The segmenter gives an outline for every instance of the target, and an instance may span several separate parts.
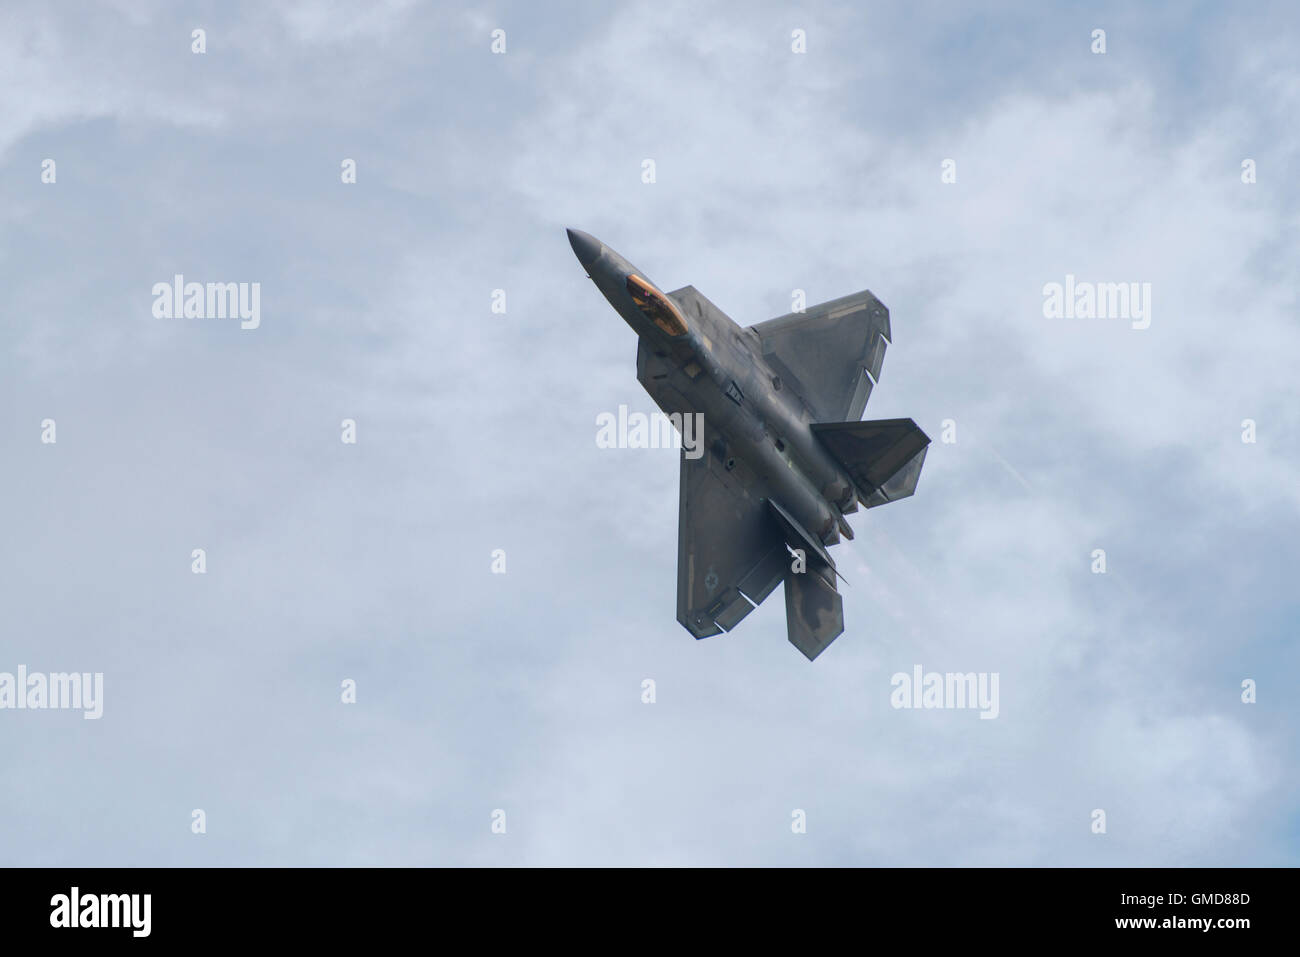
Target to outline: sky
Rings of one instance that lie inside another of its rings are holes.
[[[1297,545],[1300,527],[1296,263],[1300,262],[1300,15],[1290,3],[1220,4],[697,4],[117,3],[5,3],[0,22],[0,673],[102,673],[101,718],[73,709],[0,709],[0,865],[1216,866],[1300,864]],[[635,379],[636,339],[575,262],[564,227],[591,231],[667,290],[692,284],[742,326],[867,288],[889,306],[894,338],[864,417],[912,417],[933,439],[915,497],[850,516],[857,540],[837,546],[847,630],[812,664],[788,643],[779,590],[730,634],[696,642],[675,620],[678,452],[596,446],[598,415],[655,408]],[[259,284],[259,322],[156,316],[154,285],[186,281]],[[926,672],[998,675],[999,711],[894,708],[893,675]],[[1149,321],[1048,316],[1045,288],[1068,280],[1149,288]]]

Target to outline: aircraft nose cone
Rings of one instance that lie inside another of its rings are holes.
[[[589,234],[580,230],[566,229],[570,243],[577,258],[584,267],[588,267],[598,259],[602,251],[602,246],[601,242]]]

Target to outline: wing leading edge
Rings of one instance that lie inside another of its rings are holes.
[[[875,380],[879,379],[885,350],[892,338],[888,310],[870,291],[864,291],[813,306],[801,313],[792,313],[756,324],[751,327],[761,340],[764,359],[781,375],[788,379],[818,422],[860,420]]]

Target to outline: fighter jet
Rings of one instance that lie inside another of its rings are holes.
[[[913,495],[930,440],[911,419],[859,421],[879,372],[891,333],[888,309],[867,290],[743,328],[690,285],[665,293],[617,252],[586,232],[570,229],[566,231],[575,255],[599,290],[638,335],[637,378],[664,414],[703,414],[703,455],[689,456],[683,447],[680,464],[677,619],[697,640],[730,631],[783,581],[789,641],[812,661],[844,630],[842,599],[837,590],[838,571],[827,547],[854,535],[844,515]]]

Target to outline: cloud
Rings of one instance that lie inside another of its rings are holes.
[[[20,503],[0,569],[14,637],[4,667],[104,670],[105,718],[69,733],[58,714],[0,714],[19,758],[6,769],[3,814],[26,825],[13,861],[88,864],[1223,864],[1291,862],[1296,712],[1268,679],[1285,671],[1295,611],[1288,576],[1297,528],[1294,357],[1295,188],[1280,176],[1297,143],[1286,123],[1298,89],[1283,45],[1253,43],[1259,28],[1201,25],[1239,93],[1178,96],[1185,75],[1155,13],[1112,12],[1108,58],[1090,56],[1074,15],[1003,8],[918,25],[890,7],[866,19],[849,9],[760,7],[744,19],[688,5],[629,5],[599,18],[508,8],[476,22],[399,4],[356,15],[240,8],[211,23],[207,61],[188,60],[188,27],[161,10],[91,13],[99,54],[78,22],[34,10],[11,15],[7,126],[0,133],[11,308],[22,318],[0,330],[5,500]],[[811,667],[787,643],[779,595],[729,635],[696,643],[674,622],[677,466],[672,452],[596,449],[597,413],[653,407],[634,379],[635,339],[581,274],[562,233],[571,224],[600,235],[668,289],[691,283],[744,325],[787,311],[796,287],[814,302],[868,287],[890,306],[895,335],[867,417],[913,416],[934,439],[916,498],[855,516],[858,541],[841,547],[848,631]],[[256,331],[148,316],[149,286],[174,274],[263,284],[263,326]],[[1000,673],[1001,716],[891,709],[890,675],[913,668]],[[1042,286],[1065,277],[1153,284],[1152,324],[1044,318]],[[39,184],[41,155],[60,157],[59,184]],[[493,57],[484,30],[506,27],[510,53]],[[188,833],[191,808],[209,810],[209,837]],[[1244,677],[1260,678],[1260,704],[1239,703]],[[1261,158],[1258,184],[1239,181],[1245,156]],[[58,419],[58,445],[37,442],[45,416]],[[339,183],[342,157],[358,159],[357,185]],[[188,571],[193,547],[208,549],[208,575]],[[358,681],[358,704],[338,703],[342,678]],[[75,845],[60,827],[71,814],[87,822]],[[358,445],[338,441],[344,417],[358,420]],[[508,835],[489,833],[493,809],[508,811]],[[808,30],[808,54],[789,51],[794,27]],[[1107,810],[1108,834],[1090,833],[1092,809]],[[490,573],[492,549],[507,551],[507,574]],[[1239,441],[1245,417],[1258,421],[1258,443]],[[808,834],[790,832],[793,809],[808,812]],[[1107,550],[1107,574],[1091,573],[1093,549]],[[939,181],[944,158],[956,160],[957,183]],[[644,678],[656,680],[656,704],[639,701]]]

